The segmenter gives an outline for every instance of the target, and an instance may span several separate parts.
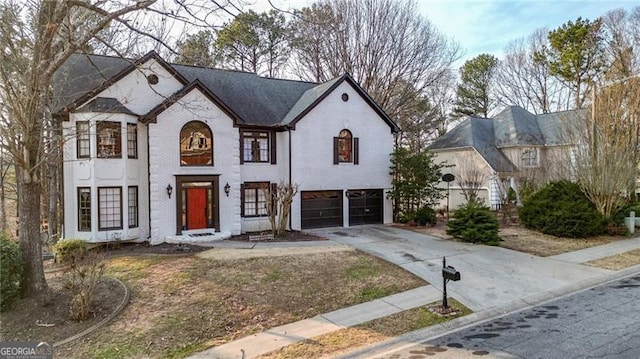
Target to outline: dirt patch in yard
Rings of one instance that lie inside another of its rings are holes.
[[[74,321],[70,319],[69,302],[69,294],[62,287],[62,278],[52,278],[48,280],[49,289],[46,294],[38,298],[28,298],[20,300],[15,304],[12,310],[2,314],[0,322],[0,341],[42,341],[53,344],[73,336],[97,324],[114,312],[125,296],[125,291],[121,284],[107,277],[98,285],[92,307],[90,320],[82,321]]]
[[[636,249],[615,255],[595,260],[589,261],[584,264],[605,269],[615,270],[619,270],[640,264],[640,249]]]
[[[583,239],[555,237],[530,230],[518,225],[501,225],[499,232],[501,247],[515,250],[538,256],[545,257],[578,250],[609,243],[619,240],[625,240],[629,237],[604,235]],[[445,233],[448,227],[444,221],[439,221],[434,227],[403,226],[403,228],[415,231],[435,237],[450,240],[458,240]]]

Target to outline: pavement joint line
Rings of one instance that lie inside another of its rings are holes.
[[[367,346],[339,356],[335,359],[347,359],[366,358],[393,353],[443,336],[461,330],[528,309],[584,291],[622,279],[640,274],[640,264],[624,269],[574,283],[542,293],[533,295],[510,302],[498,308],[493,307],[442,323],[407,333],[376,344]]]

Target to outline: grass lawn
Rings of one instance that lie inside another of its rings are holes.
[[[442,317],[431,312],[428,307],[439,305],[441,302],[405,311],[359,325],[323,335],[315,338],[291,345],[266,355],[259,357],[263,359],[274,359],[323,358],[344,354],[357,348],[377,343],[399,335],[457,318],[472,313],[469,309],[453,299],[449,299],[450,307],[458,309],[460,313],[447,317]]]
[[[132,296],[130,304],[113,322],[90,336],[56,349],[56,358],[181,358],[195,352],[277,326],[424,285],[424,281],[393,265],[357,251],[337,252],[288,256],[224,260],[201,259],[195,256],[161,256],[147,255],[115,257],[107,260],[108,275],[121,279],[129,286]]]
[[[640,249],[637,249],[607,257],[587,262],[585,264],[606,269],[615,270],[619,270],[640,264]]]

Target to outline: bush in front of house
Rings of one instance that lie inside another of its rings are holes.
[[[498,234],[499,227],[497,218],[488,207],[474,201],[472,201],[460,207],[454,212],[453,218],[446,224],[449,228],[446,233],[467,242],[487,244],[488,245],[498,245],[500,240]]]
[[[519,210],[519,217],[522,224],[528,228],[558,237],[583,238],[598,235],[604,233],[606,220],[584,194],[578,184],[564,180],[548,184],[530,196]]]
[[[437,221],[436,213],[430,206],[424,206],[418,210],[415,214],[415,220],[419,225],[424,226],[434,226]]]
[[[88,249],[87,242],[81,239],[65,239],[58,241],[53,247],[54,252],[56,256],[56,261],[63,263],[72,263],[81,259],[87,254]]]
[[[13,304],[19,297],[20,282],[25,264],[21,250],[17,243],[8,239],[6,235],[0,232],[0,311],[4,311],[10,309]]]

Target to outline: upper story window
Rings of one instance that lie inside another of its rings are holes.
[[[522,163],[524,167],[535,167],[539,166],[539,161],[538,150],[536,149],[528,149],[530,150],[525,150],[522,155]]]
[[[199,121],[193,121],[184,125],[180,133],[180,162],[182,166],[213,166],[213,142],[212,133],[208,126],[204,123]]]
[[[121,124],[118,122],[108,122],[99,122],[96,124],[97,146],[97,158],[121,158],[122,154],[121,131]]]
[[[134,159],[138,158],[137,143],[137,128],[136,124],[127,124],[127,152],[128,158]]]
[[[242,163],[247,162],[260,162],[265,163],[270,162],[275,165],[275,148],[273,143],[275,140],[275,134],[265,131],[241,131],[241,139],[242,147],[241,152]]]
[[[345,163],[359,164],[358,151],[358,138],[354,138],[349,130],[345,129],[342,129],[339,134],[338,137],[334,137],[334,164]]]
[[[76,123],[76,140],[77,158],[90,158],[90,141],[89,126],[90,126],[88,121],[82,121]]]

